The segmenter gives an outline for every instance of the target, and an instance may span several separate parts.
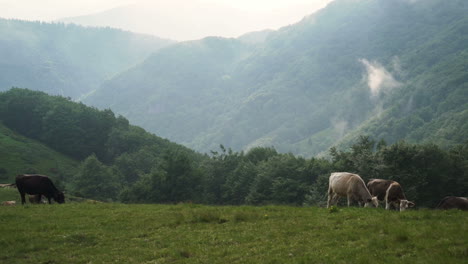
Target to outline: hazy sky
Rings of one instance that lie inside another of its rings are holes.
[[[200,17],[213,15],[213,9],[218,8],[223,11],[232,9],[237,14],[247,14],[251,17],[258,17],[254,20],[250,24],[245,22],[234,25],[229,24],[230,31],[221,32],[219,24],[211,21],[218,19],[222,20],[224,17],[214,18],[209,22],[214,25],[212,30],[206,27],[199,29],[198,35],[188,36],[183,35],[165,36],[160,37],[174,37],[179,40],[194,38],[200,36],[217,34],[232,37],[239,34],[268,28],[275,29],[297,22],[305,16],[310,14],[323,7],[332,0],[151,0],[38,0],[0,0],[0,18],[15,18],[29,20],[53,21],[62,18],[93,14],[108,10],[112,8],[136,4],[145,4],[145,8],[154,9],[159,11],[164,10],[165,17],[173,16],[176,22],[180,16],[181,9],[183,9],[184,19],[180,19],[181,23],[191,22],[186,16],[196,16]],[[207,14],[203,14],[203,9],[190,7],[196,6],[200,3],[210,5],[211,10],[207,10]],[[148,29],[140,29],[134,24],[134,28],[130,27],[125,29],[147,33],[155,34],[159,32],[148,32]],[[189,13],[193,9],[193,14]]]

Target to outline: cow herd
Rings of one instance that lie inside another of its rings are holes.
[[[362,178],[356,174],[345,172],[335,172],[330,175],[329,180],[327,208],[336,205],[341,197],[346,197],[348,206],[350,206],[353,202],[357,202],[361,206],[367,207],[369,206],[378,207],[380,202],[384,202],[387,210],[394,208],[397,210],[402,211],[415,206],[415,203],[407,200],[402,187],[398,182],[390,180],[376,179],[371,179],[366,185]],[[49,205],[52,199],[59,203],[65,203],[65,198],[63,192],[59,191],[48,177],[44,175],[32,174],[17,175],[15,184],[8,184],[2,187],[16,185],[21,197],[22,205],[26,202],[25,195],[29,193],[29,203],[41,203],[43,195],[48,200]],[[468,210],[468,199],[464,197],[447,196],[438,204],[437,209],[455,209]],[[15,205],[15,201],[6,201],[1,205]]]
[[[400,184],[396,181],[380,179],[371,179],[366,185],[361,177],[356,174],[345,172],[333,172],[329,178],[329,182],[327,208],[337,204],[340,197],[346,197],[348,205],[349,207],[354,200],[361,206],[367,207],[371,205],[375,207],[379,207],[379,202],[385,202],[385,208],[388,210],[393,208],[400,211],[404,211],[408,208],[414,207],[415,203],[407,200],[407,199]],[[455,209],[468,210],[468,199],[464,197],[447,196],[441,201],[437,207],[437,209]]]

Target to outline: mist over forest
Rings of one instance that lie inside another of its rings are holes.
[[[390,2],[380,1],[334,1],[325,8],[295,24],[276,31],[252,33],[247,36],[251,39],[258,33],[257,41],[249,41],[245,38],[230,39],[211,37],[195,41],[178,43],[157,51],[140,64],[103,83],[93,94],[83,100],[84,103],[102,108],[110,108],[128,118],[131,122],[159,135],[199,151],[207,152],[222,144],[237,150],[247,150],[256,146],[274,147],[279,150],[309,157],[322,153],[333,145],[346,146],[360,135],[365,134],[393,143],[403,139],[413,143],[430,142],[449,146],[466,140],[466,70],[467,66],[466,53],[466,4],[462,1],[396,1]]]

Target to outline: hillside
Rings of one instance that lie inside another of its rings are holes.
[[[16,133],[6,127],[0,121],[0,183],[13,183],[16,175],[26,173],[36,173],[48,175],[55,180],[63,183],[74,173],[78,166],[78,162],[52,149],[37,141],[27,138]]]
[[[109,28],[96,28],[77,26],[72,24],[31,22],[16,20],[0,19],[0,91],[4,91],[12,87],[20,87],[43,91],[51,94],[67,96],[76,99],[97,88],[105,80],[120,72],[129,68],[140,62],[150,54],[160,48],[173,43],[174,42],[147,35],[137,34]]]
[[[72,191],[80,196],[98,199],[116,199],[120,192],[136,181],[143,175],[152,171],[164,171],[165,162],[174,162],[174,166],[185,165],[187,169],[194,163],[202,159],[202,155],[180,145],[153,135],[138,127],[129,124],[128,120],[120,116],[116,117],[110,109],[101,111],[60,96],[51,96],[43,92],[14,88],[0,94],[0,153],[2,158],[0,162],[0,178],[8,183],[13,181],[16,174],[29,173],[43,173],[61,181]]]
[[[331,172],[342,171],[356,172],[366,181],[372,178],[393,179],[405,186],[406,197],[421,207],[433,207],[446,195],[466,196],[468,189],[468,172],[466,168],[468,156],[468,142],[445,149],[433,144],[411,144],[404,142],[388,145],[381,141],[376,141],[368,137],[361,137],[348,150],[342,151],[335,149],[330,150],[331,159],[317,158],[306,159],[302,157],[278,152],[273,148],[258,147],[245,151],[237,152],[220,145],[218,150],[203,155],[185,147],[150,133],[139,127],[132,125],[123,116],[115,116],[111,110],[99,110],[60,96],[52,96],[41,92],[24,89],[14,88],[0,94],[0,120],[3,125],[0,130],[1,177],[8,183],[13,181],[14,174],[35,172],[49,175],[67,188],[67,193],[79,197],[104,201],[118,201],[130,203],[176,203],[189,201],[195,203],[233,205],[254,204],[322,205],[326,200],[328,178]],[[68,163],[65,155],[76,161]]]
[[[404,139],[414,143],[433,142],[447,147],[467,140],[467,92],[467,4],[460,0],[447,2],[441,0],[419,1],[399,0],[391,3],[383,0],[338,0],[298,23],[269,33],[265,41],[253,44],[237,39],[207,38],[202,40],[177,44],[158,51],[142,63],[106,82],[84,102],[102,108],[110,108],[149,131],[202,152],[207,152],[223,144],[236,150],[247,149],[257,146],[273,146],[280,151],[309,156],[315,155],[336,144],[348,145],[361,134],[368,134],[391,143]]]
[[[5,207],[0,209],[0,217],[2,225],[2,249],[0,259],[7,263],[213,263],[349,263],[466,263],[468,238],[467,234],[467,212],[454,210],[448,211],[430,210],[408,211],[401,213],[369,208],[341,208],[330,213],[326,208],[308,207],[303,208],[278,206],[254,207],[217,207],[186,204],[172,205],[126,205],[109,203],[93,204],[66,203],[59,205],[48,205]]]

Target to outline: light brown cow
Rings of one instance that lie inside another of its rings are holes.
[[[386,206],[385,207],[388,211],[392,207],[396,208],[400,211],[404,211],[408,208],[415,206],[415,203],[407,200],[405,195],[401,186],[398,182],[390,180],[378,179],[372,179],[366,184],[371,194],[372,195],[377,197],[379,201],[385,201]]]
[[[338,201],[340,197],[347,197],[348,205],[349,207],[353,201],[357,201],[360,205],[364,202],[364,207],[368,207],[371,202],[373,206],[378,207],[378,202],[377,197],[372,197],[363,180],[359,175],[346,172],[336,172],[331,174],[329,179],[328,198],[327,206],[328,208],[332,205],[335,205]]]

